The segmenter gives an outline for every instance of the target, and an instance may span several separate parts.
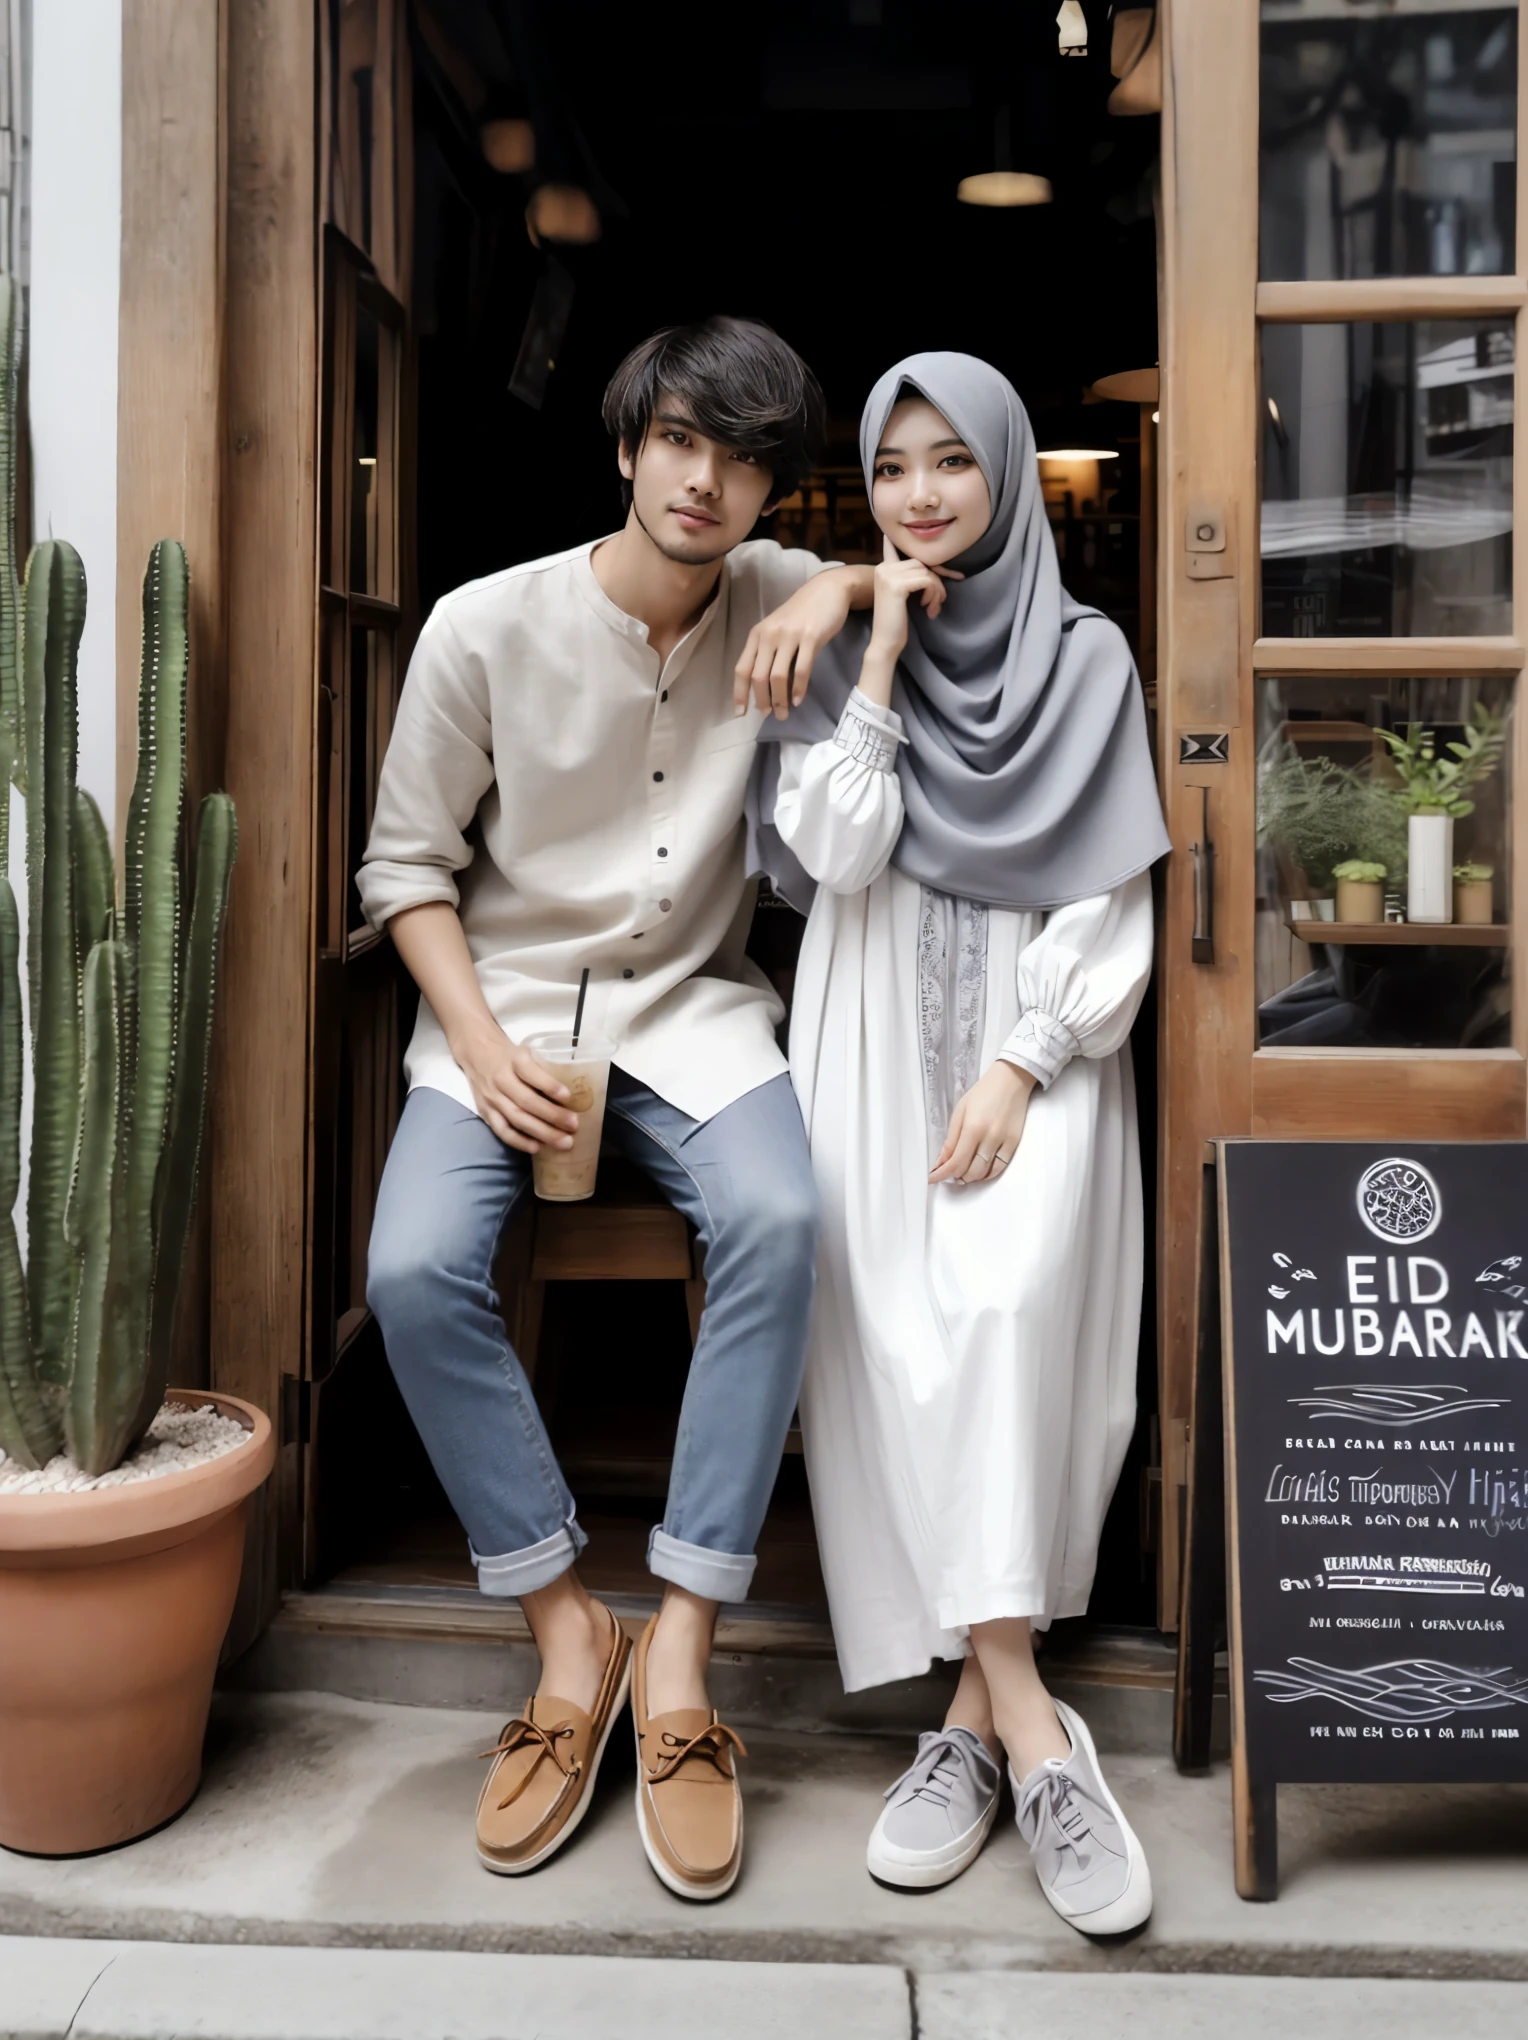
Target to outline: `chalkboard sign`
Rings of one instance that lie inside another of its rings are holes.
[[[1436,1782],[1528,1779],[1528,1145],[1220,1142],[1219,1265],[1227,1459],[1233,1756],[1244,1891],[1268,1897],[1276,1877],[1273,1788],[1279,1782]]]

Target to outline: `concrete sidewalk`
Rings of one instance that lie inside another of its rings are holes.
[[[1528,1986],[1518,1984],[1201,1977],[1117,1977],[1018,1973],[912,1975],[891,1967],[301,1949],[269,1950],[36,1939],[0,1941],[0,2040],[610,2040],[823,2040],[981,2040],[1032,2032],[1051,2040],[1096,2040],[1100,2032],[1175,2040],[1219,2040],[1232,2029],[1245,2040],[1394,2040],[1436,2040],[1518,2040],[1528,2005]]]
[[[891,1965],[897,1971],[1032,1969],[1237,1972],[1259,1975],[1528,1979],[1528,1787],[1354,1789],[1337,1794],[1290,1787],[1281,1795],[1283,1894],[1275,1905],[1246,1905],[1233,1891],[1228,1774],[1183,1780],[1165,1758],[1107,1757],[1110,1778],[1138,1828],[1153,1865],[1158,1910],[1144,1933],[1119,1945],[1092,1945],[1059,1921],[1038,1893],[1023,1844],[1006,1814],[980,1862],[953,1886],[919,1895],[881,1889],[864,1872],[864,1845],[884,1788],[909,1753],[896,1739],[749,1735],[746,1869],[734,1894],[716,1906],[692,1906],[664,1891],[641,1856],[632,1814],[633,1758],[624,1728],[613,1742],[589,1818],[569,1848],[534,1876],[504,1881],[481,1871],[471,1840],[481,1752],[493,1745],[502,1716],[391,1707],[321,1695],[221,1695],[216,1703],[204,1790],[181,1821],[129,1849],[91,1858],[50,1862],[0,1853],[0,1930],[15,1935],[380,1948]]]

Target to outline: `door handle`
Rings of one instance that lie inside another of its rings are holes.
[[[1194,918],[1190,957],[1197,964],[1214,964],[1214,846],[1210,835],[1209,812],[1209,788],[1202,787],[1201,839],[1191,845],[1194,905]]]

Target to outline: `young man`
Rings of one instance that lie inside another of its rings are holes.
[[[548,1859],[582,1820],[607,1736],[632,1686],[643,1846],[664,1884],[694,1899],[722,1896],[740,1870],[742,1824],[731,1732],[710,1708],[706,1680],[717,1604],[743,1599],[799,1384],[815,1270],[817,1211],[808,1147],[775,1033],[782,1007],[743,953],[754,889],[745,882],[743,807],[759,721],[803,692],[814,649],[872,597],[871,574],[748,538],[760,514],[798,486],[810,464],[823,410],[815,379],[766,326],[719,318],[661,332],[622,362],[604,398],[630,507],[617,535],[474,582],[440,601],[422,632],[402,695],[359,885],[369,920],[388,928],[423,997],[406,1065],[411,1089],[384,1175],[373,1229],[368,1290],[402,1392],[470,1541],[483,1592],[519,1597],[542,1659],[538,1692],[503,1732],[477,1810],[478,1855],[490,1871],[517,1875]],[[496,1245],[542,1146],[567,1148],[577,1121],[560,1080],[522,1044],[537,1031],[567,1029],[582,970],[591,971],[584,1026],[617,1043],[606,1132],[698,1227],[708,1294],[681,1412],[666,1514],[648,1546],[663,1603],[635,1650],[573,1570],[585,1538],[492,1290]]]

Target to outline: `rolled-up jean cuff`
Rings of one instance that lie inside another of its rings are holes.
[[[496,1556],[483,1556],[469,1545],[481,1592],[492,1597],[516,1597],[549,1586],[572,1566],[589,1540],[575,1520],[570,1520],[549,1537],[521,1550]]]
[[[648,1548],[648,1568],[655,1576],[673,1583],[705,1599],[729,1603],[742,1602],[748,1593],[757,1563],[756,1556],[720,1552],[688,1544],[655,1526],[651,1533]]]

